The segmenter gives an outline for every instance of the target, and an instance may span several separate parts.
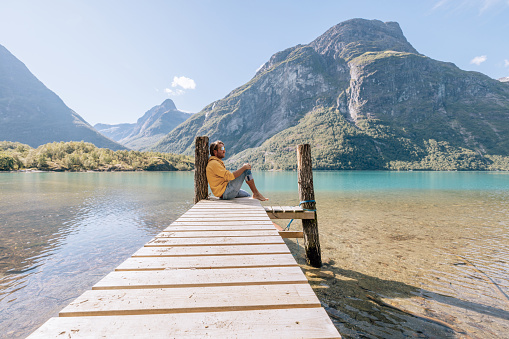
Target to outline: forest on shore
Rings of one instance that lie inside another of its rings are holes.
[[[74,172],[89,171],[188,171],[194,169],[194,158],[189,156],[158,152],[144,152],[129,150],[121,150],[115,151],[105,148],[98,148],[94,144],[86,142],[55,142],[42,145],[36,148],[18,142],[0,141],[0,171],[34,170],[49,171],[70,171]]]

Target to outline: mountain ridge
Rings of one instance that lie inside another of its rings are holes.
[[[315,149],[313,161],[321,169],[393,169],[396,163],[401,168],[428,168],[424,160],[440,149],[445,158],[463,154],[474,163],[487,162],[486,154],[509,156],[509,87],[480,73],[463,71],[451,63],[434,60],[417,52],[405,38],[399,24],[394,22],[384,23],[378,20],[351,19],[335,26],[307,45],[298,45],[274,54],[247,83],[230,92],[227,96],[208,105],[201,111],[170,133],[155,146],[154,150],[192,154],[194,137],[207,134],[211,140],[222,139],[228,146],[229,162],[232,166],[248,160],[260,169],[288,169],[284,159],[294,150],[294,141],[312,143]]]
[[[158,141],[177,126],[189,118],[193,114],[178,110],[174,102],[170,99],[166,99],[162,104],[153,107],[149,110],[133,124],[118,124],[114,125],[102,124],[97,124],[94,126],[100,132],[127,147],[138,150],[145,150]]]
[[[58,96],[33,75],[25,65],[7,50],[4,46],[0,45],[0,140],[19,142],[35,147],[54,141],[84,141],[93,143],[97,146],[117,150],[125,148],[99,133],[78,114],[67,106]]]

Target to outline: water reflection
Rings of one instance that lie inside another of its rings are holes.
[[[146,176],[134,173],[113,173],[107,176],[96,173],[32,173],[28,174],[2,174],[0,184],[2,188],[0,236],[2,243],[0,249],[0,337],[10,338],[24,337],[48,318],[57,314],[59,310],[110,271],[190,207],[192,196],[192,175],[181,176],[171,173],[162,173]]]

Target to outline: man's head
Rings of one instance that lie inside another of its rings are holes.
[[[211,156],[215,156],[221,159],[225,157],[225,151],[224,144],[222,141],[218,140],[210,144],[210,154]]]

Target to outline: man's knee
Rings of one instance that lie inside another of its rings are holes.
[[[251,171],[252,170],[246,169],[248,170],[244,171],[245,175],[245,180],[246,182],[250,181],[254,179],[252,174]]]

